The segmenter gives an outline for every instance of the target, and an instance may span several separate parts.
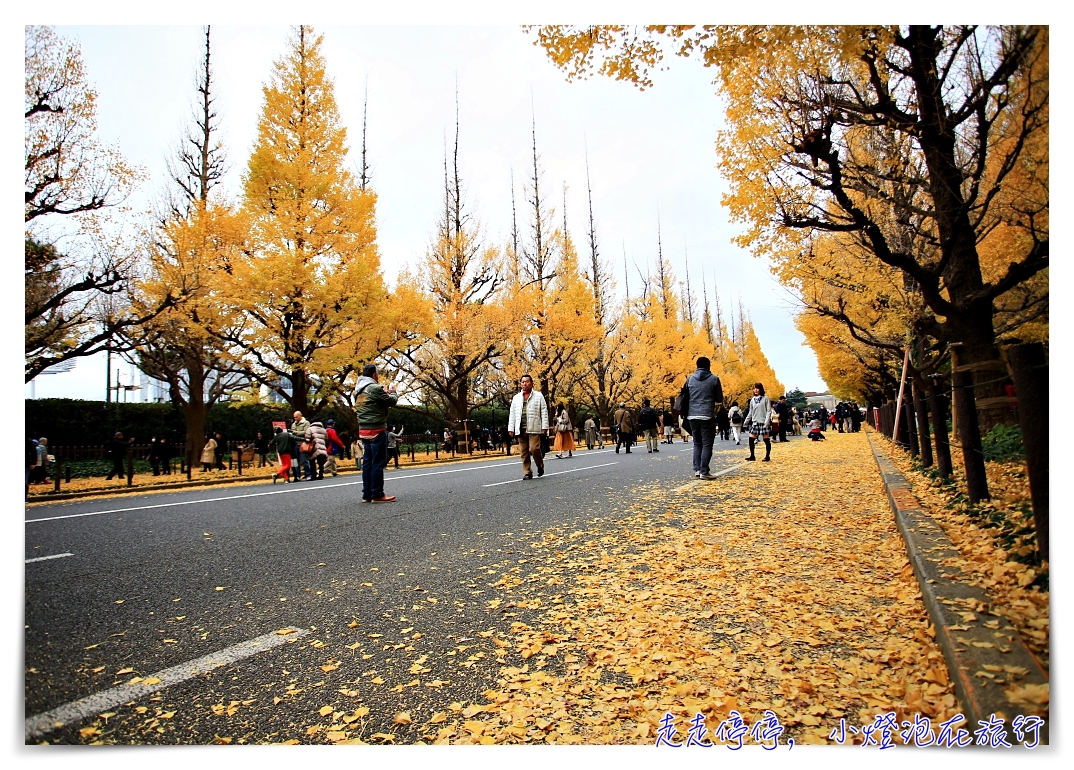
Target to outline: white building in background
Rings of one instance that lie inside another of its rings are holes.
[[[822,406],[830,411],[835,409],[838,403],[838,399],[830,393],[824,393],[806,392],[805,395],[810,406]]]

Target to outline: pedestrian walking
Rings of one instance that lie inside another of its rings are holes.
[[[763,383],[758,382],[754,384],[753,395],[748,404],[745,420],[745,425],[749,435],[749,444],[750,454],[746,459],[750,461],[755,461],[755,443],[758,438],[762,438],[766,448],[766,454],[762,461],[770,461],[771,444],[770,437],[770,431],[773,412],[770,400],[764,393]]]
[[[662,418],[661,414],[651,406],[651,402],[649,398],[643,398],[643,405],[638,418],[638,425],[643,431],[646,441],[647,453],[659,452],[659,437],[661,428]]]
[[[384,489],[384,470],[387,463],[387,411],[398,402],[393,384],[384,389],[379,383],[379,376],[375,364],[366,364],[357,383],[354,402],[359,426],[359,433],[363,446],[363,501],[377,503],[395,502],[396,497],[386,495]]]
[[[291,429],[291,433],[297,449],[297,461],[300,473],[296,480],[311,480],[312,476],[309,459],[310,452],[312,448],[305,438],[306,432],[310,426],[310,422],[304,418],[300,411],[295,411],[293,415],[293,421]]]
[[[117,432],[108,446],[107,455],[112,461],[113,465],[111,470],[107,475],[106,480],[110,480],[117,475],[122,479],[125,474],[123,467],[123,463],[130,445],[125,440],[122,432]]]
[[[38,439],[36,447],[36,463],[32,473],[34,483],[42,484],[48,482],[48,477],[47,470],[49,461],[48,448],[48,440],[44,436]]]
[[[633,433],[635,429],[634,418],[630,410],[626,408],[625,402],[621,402],[619,407],[613,415],[613,422],[616,432],[616,447],[615,452],[619,454],[621,446],[625,445],[625,453],[631,453],[631,446],[633,442]]]
[[[400,459],[399,444],[402,438],[402,429],[396,426],[395,430],[389,429],[387,433],[387,461],[394,460],[394,467],[398,470]]]
[[[258,468],[264,467],[267,463],[267,455],[269,451],[269,441],[268,437],[264,436],[262,432],[258,431],[255,444],[255,451],[258,457]]]
[[[662,414],[661,421],[664,439],[664,443],[669,444],[673,444],[674,424],[674,417],[671,412],[665,409]]]
[[[735,443],[739,446],[741,436],[742,426],[744,419],[743,413],[736,401],[728,411],[728,416]]]
[[[312,473],[312,480],[324,480],[324,467],[328,458],[326,430],[320,421],[312,421],[303,438],[308,445],[312,445],[309,453]]]
[[[273,484],[275,484],[278,477],[282,476],[285,483],[290,483],[291,479],[292,461],[292,451],[293,439],[290,433],[277,425],[274,429],[273,445],[278,457],[279,467],[274,473],[273,478]]]
[[[163,475],[171,475],[171,460],[174,456],[174,452],[171,439],[166,438],[161,438],[157,440],[160,447],[161,466]]]
[[[520,391],[512,399],[508,419],[508,435],[517,438],[522,460],[525,480],[533,479],[532,464],[536,465],[538,478],[544,475],[544,464],[540,438],[545,435],[549,427],[549,417],[547,404],[543,395],[538,391],[534,391],[532,377],[525,373],[520,379]]]
[[[598,442],[599,431],[595,420],[591,415],[584,424],[587,449],[591,451]]]
[[[162,456],[163,444],[163,439],[159,443],[156,437],[152,437],[151,439],[147,458],[151,467],[153,476],[159,476]]]
[[[351,450],[352,456],[355,460],[357,469],[361,470],[363,466],[364,450],[364,446],[360,439],[355,438],[351,446]]]
[[[697,359],[695,372],[688,377],[680,394],[685,402],[681,404],[681,413],[687,418],[693,438],[693,468],[695,476],[704,480],[712,480],[716,478],[710,474],[710,464],[716,428],[715,421],[716,405],[722,403],[723,396],[722,385],[719,377],[710,373],[711,361],[703,356]]]
[[[715,415],[717,431],[721,440],[729,440],[730,434],[730,425],[728,411],[722,403],[719,405]]]
[[[575,446],[574,435],[574,429],[566,408],[564,404],[559,404],[555,426],[556,433],[554,441],[554,448],[556,452],[556,457],[562,459],[563,457],[563,452],[567,452],[568,457],[572,457]]]
[[[332,418],[326,421],[326,442],[328,454],[328,458],[325,465],[325,469],[334,477],[338,475],[337,464],[337,457],[342,457],[345,453],[345,445],[342,439],[338,434],[335,428],[335,422]]]
[[[36,467],[38,461],[37,446],[35,440],[31,438],[27,438],[25,452],[25,461],[26,469],[24,495],[28,499],[31,475]]]
[[[216,443],[214,451],[214,467],[219,470],[226,470],[222,460],[223,454],[226,448],[226,442],[220,432],[216,432],[214,435],[214,439]]]
[[[217,458],[217,449],[218,445],[216,440],[211,435],[206,435],[206,441],[201,454],[202,472],[208,472],[212,470]]]

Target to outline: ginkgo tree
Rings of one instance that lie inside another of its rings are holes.
[[[297,26],[263,91],[264,97],[257,138],[244,178],[243,207],[250,223],[250,249],[232,265],[224,288],[229,303],[245,317],[241,327],[222,336],[245,359],[246,372],[301,412],[317,411],[348,386],[357,368],[414,334],[424,315],[410,286],[390,295],[381,273],[375,226],[375,192],[361,188],[347,168],[346,131],[341,121],[322,52],[323,38],[306,25]]]
[[[503,303],[505,280],[502,253],[496,246],[484,244],[481,225],[464,200],[464,186],[459,170],[459,125],[456,117],[456,130],[450,166],[445,156],[443,212],[420,272],[419,286],[431,304],[432,320],[426,332],[414,346],[397,350],[392,360],[420,394],[426,406],[437,408],[451,424],[461,424],[468,419],[472,408],[482,406],[494,397],[494,390],[484,386],[496,380],[500,358],[517,322]],[[479,390],[484,398],[474,399]]]

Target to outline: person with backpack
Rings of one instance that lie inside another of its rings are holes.
[[[717,477],[710,474],[710,464],[715,436],[715,417],[716,405],[722,403],[723,396],[721,380],[710,372],[711,362],[707,357],[702,356],[697,359],[697,369],[685,382],[678,398],[680,414],[684,415],[689,424],[689,429],[694,438],[693,444],[693,467],[695,476],[704,480],[713,480]]]
[[[736,445],[740,444],[741,433],[744,416],[736,401],[728,411],[728,418],[730,422],[732,431]]]
[[[633,442],[633,434],[635,429],[634,418],[630,410],[626,408],[625,402],[621,402],[618,409],[613,416],[613,424],[616,430],[616,447],[615,452],[619,454],[621,446],[625,445],[625,453],[631,453],[631,446]]]
[[[648,453],[658,452],[659,438],[659,434],[662,423],[662,415],[651,407],[651,403],[649,398],[643,398],[643,405],[638,418],[638,424],[645,436],[647,449]]]
[[[337,457],[342,457],[345,453],[345,445],[335,428],[335,423],[334,419],[328,419],[325,424],[326,446],[328,453],[328,458],[325,464],[325,469],[334,477],[338,475],[337,462]]]
[[[766,454],[762,461],[770,461],[771,444],[770,435],[773,411],[770,400],[764,393],[764,387],[762,383],[756,382],[753,390],[754,394],[748,405],[744,423],[749,435],[749,444],[750,454],[745,460],[755,461],[755,443],[757,438],[762,438],[766,448]]]

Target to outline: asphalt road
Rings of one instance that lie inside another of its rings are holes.
[[[636,485],[657,483],[671,490],[691,481],[690,445],[678,442],[653,455],[636,446],[631,454],[582,449],[566,460],[548,458],[545,478],[523,481],[518,457],[387,472],[386,491],[399,497],[395,504],[361,504],[361,482],[352,476],[291,485],[229,487],[27,506],[26,515],[25,616],[25,717],[30,718],[205,656],[218,654],[217,667],[142,696],[123,694],[124,704],[63,711],[63,727],[49,726],[27,736],[27,742],[85,743],[90,741],[184,743],[323,740],[305,732],[325,704],[344,710],[369,706],[368,733],[391,731],[401,742],[419,739],[419,727],[391,723],[400,699],[421,719],[443,702],[476,700],[496,674],[480,630],[526,619],[525,612],[492,612],[481,595],[501,575],[527,572],[527,544],[549,528],[627,512],[627,491]],[[741,463],[746,448],[717,440],[713,472]],[[276,646],[243,658],[240,645],[290,626],[299,632],[267,637]]]

